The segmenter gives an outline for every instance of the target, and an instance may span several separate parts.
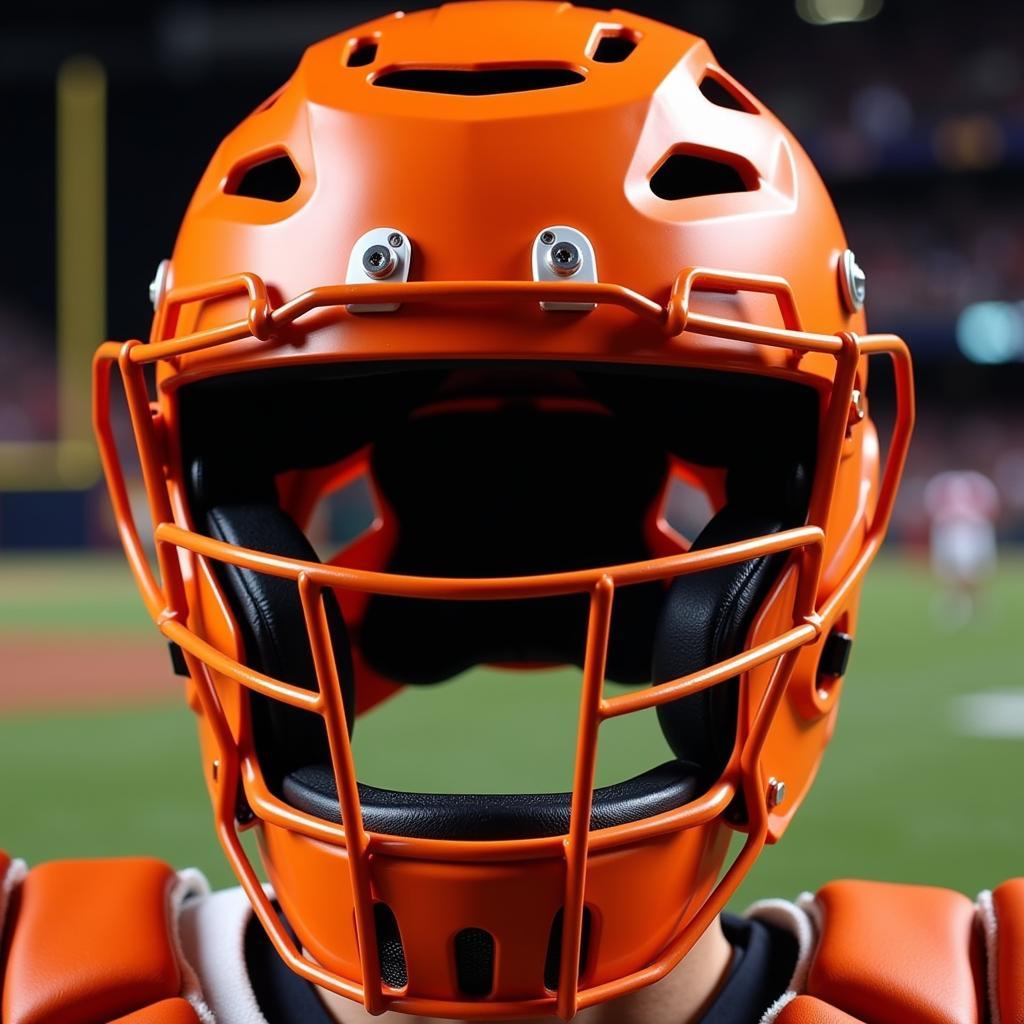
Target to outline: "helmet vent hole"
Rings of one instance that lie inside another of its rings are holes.
[[[752,191],[747,181],[754,176],[751,168],[747,180],[733,164],[704,155],[689,153],[675,153],[666,158],[650,178],[650,190],[661,199],[676,200],[710,195]]]
[[[406,986],[408,979],[406,960],[402,941],[395,915],[386,903],[375,903],[374,908],[375,926],[381,975],[382,981],[391,988],[400,989]]]
[[[493,990],[494,976],[495,944],[493,936],[487,931],[477,928],[466,928],[456,934],[454,944],[457,980],[460,991],[465,995],[476,998],[486,997]]]
[[[558,991],[561,965],[561,950],[564,916],[564,908],[560,908],[553,919],[546,957],[544,979],[546,988],[551,991]],[[578,977],[582,976],[587,958],[591,927],[591,914],[589,908],[584,907],[583,912],[578,971]]]
[[[287,154],[279,153],[258,162],[237,168],[231,172],[224,190],[226,194],[248,197],[265,201],[281,203],[291,198],[298,190],[301,183],[301,177],[291,158]]]
[[[591,59],[599,63],[620,63],[626,61],[636,48],[638,40],[633,33],[626,29],[621,29],[616,31],[601,33],[590,55]]]
[[[372,82],[375,86],[427,93],[472,96],[481,96],[534,91],[577,84],[585,81],[584,75],[572,69],[560,67],[509,67],[504,68],[454,69],[425,69],[408,68],[389,71],[375,77]]]
[[[377,56],[378,44],[375,40],[357,40],[350,50],[346,63],[346,67],[364,67],[373,63]]]
[[[717,106],[741,112],[756,114],[757,110],[748,99],[739,92],[732,82],[712,71],[708,71],[699,84],[699,90],[708,101]]]

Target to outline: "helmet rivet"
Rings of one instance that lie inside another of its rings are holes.
[[[220,759],[213,759],[211,766],[211,771],[212,779],[215,783],[219,781],[220,767]]]
[[[852,391],[850,412],[848,420],[848,426],[852,426],[856,423],[864,420],[867,411],[866,406],[866,400],[863,391],[858,388]]]
[[[540,236],[540,241],[546,245],[554,244],[556,236],[552,231],[543,231]]]
[[[784,802],[786,793],[785,783],[781,780],[771,777],[768,782],[767,797],[767,804],[768,810],[772,810]]]
[[[404,239],[402,235],[398,232],[393,232],[388,235],[388,244],[393,248],[398,249],[403,245]]]
[[[371,245],[362,255],[362,267],[367,275],[376,279],[381,279],[389,277],[397,267],[397,261],[391,250],[387,246],[379,245]]]
[[[571,276],[578,271],[582,263],[582,259],[579,248],[571,242],[563,241],[553,245],[548,255],[548,262],[552,269],[560,276]]]
[[[848,312],[855,313],[863,309],[866,295],[866,275],[858,263],[852,250],[846,248],[840,257],[839,268],[839,280],[840,292],[843,303]]]
[[[159,264],[153,278],[148,287],[148,291],[150,302],[154,309],[158,308],[162,301],[167,288],[170,271],[170,259],[164,259]]]

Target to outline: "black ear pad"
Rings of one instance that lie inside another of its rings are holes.
[[[786,560],[785,553],[751,560],[675,578],[665,598],[656,628],[651,679],[656,685],[693,672],[741,652],[754,617],[776,581]],[[806,508],[806,473],[801,465],[769,472],[766,466],[738,468],[730,473],[728,503],[707,525],[694,542],[691,550],[700,550],[778,532],[802,522]],[[657,708],[663,735],[678,758],[701,765],[708,780],[716,779],[726,764],[734,743],[738,706],[738,677]]]
[[[296,582],[214,561],[213,566],[242,632],[248,665],[280,680],[311,690],[317,689],[316,673]],[[193,494],[213,496],[216,502],[204,508],[208,535],[231,544],[305,561],[318,561],[316,554],[298,525],[276,504],[272,483],[252,484],[236,490],[250,494],[249,500],[226,500],[224,490],[212,495],[205,481],[217,481],[218,490],[230,480],[228,473],[210,473],[202,459],[193,465]],[[319,716],[254,694],[251,700],[253,727],[262,767],[272,788],[279,788],[281,777],[296,767],[329,758],[325,726]],[[325,591],[323,598],[350,731],[354,720],[354,679],[347,630],[333,592]],[[258,478],[244,474],[236,478],[251,481]]]

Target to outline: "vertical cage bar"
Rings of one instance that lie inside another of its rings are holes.
[[[93,363],[93,426],[99,449],[101,462],[113,509],[116,526],[129,563],[149,614],[155,621],[164,609],[164,597],[146,556],[131,507],[111,422],[110,395],[113,363],[117,361],[120,348],[116,343],[108,342],[99,349]]]
[[[137,340],[125,342],[118,359],[134,434],[154,529],[160,522],[174,522],[164,475],[163,458],[155,441],[152,415],[142,367],[131,361],[131,351],[142,343]],[[181,569],[176,550],[169,546],[158,546],[157,557],[164,597],[173,612],[182,613],[185,605]]]
[[[761,700],[741,755],[741,768],[745,786],[745,795],[752,833],[767,830],[767,794],[761,766],[761,757],[771,725],[774,720],[801,649],[797,648],[783,653],[777,662]]]
[[[605,574],[595,585],[590,598],[587,639],[581,694],[569,833],[565,844],[566,874],[557,1002],[558,1017],[567,1020],[576,1013],[579,979],[579,963],[582,935],[587,858],[589,850],[590,824],[596,765],[597,741],[615,583]]]
[[[383,1011],[385,999],[379,959],[370,874],[368,839],[363,826],[361,808],[345,710],[321,587],[304,572],[298,575],[297,583],[313,657],[326,726],[348,857],[363,985],[363,1000],[368,1013],[376,1015]]]
[[[836,370],[828,408],[826,412],[819,447],[819,452],[808,510],[807,523],[826,531],[828,513],[833,497],[846,434],[852,397],[860,356],[860,346],[856,336],[847,331],[838,336],[843,346],[836,357]],[[803,575],[809,577],[808,584],[816,596],[820,581],[821,560],[812,572],[805,555]]]

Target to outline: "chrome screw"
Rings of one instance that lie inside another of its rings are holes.
[[[402,235],[397,232],[393,232],[388,235],[388,243],[392,248],[399,249],[403,244],[404,240]]]
[[[767,806],[770,811],[782,804],[785,799],[786,791],[785,783],[781,780],[771,777],[769,780],[767,794]]]
[[[840,292],[845,306],[850,313],[855,313],[863,309],[866,296],[866,275],[858,263],[852,250],[847,249],[842,252],[839,265]]]
[[[548,255],[548,263],[557,275],[564,276],[571,276],[578,271],[582,263],[582,259],[579,248],[572,243],[563,241],[556,244],[552,247]]]
[[[546,245],[552,245],[555,241],[555,234],[550,231],[544,231],[540,236],[540,241]]]
[[[170,269],[170,259],[163,259],[158,266],[154,278],[149,284],[149,288],[148,293],[151,304],[155,310],[162,300],[166,287]]]
[[[398,264],[393,252],[387,247],[382,245],[372,245],[362,255],[362,267],[367,275],[376,279],[386,278],[392,274]]]
[[[865,418],[867,410],[865,397],[861,389],[853,389],[851,399],[851,407],[849,419],[852,423],[861,421]]]

